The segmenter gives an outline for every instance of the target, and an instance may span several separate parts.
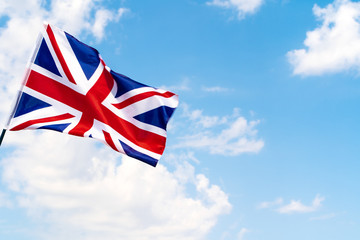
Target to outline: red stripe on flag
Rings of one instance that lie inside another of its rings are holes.
[[[52,117],[42,118],[34,120],[30,120],[14,127],[11,129],[9,130],[13,131],[16,131],[24,129],[35,124],[41,123],[58,121],[68,119],[75,117],[67,112],[66,114],[64,114]]]
[[[116,147],[113,141],[112,140],[111,135],[107,132],[103,130],[104,137],[107,144],[116,151],[119,151]]]
[[[62,54],[56,40],[53,32],[50,26],[48,24],[46,31],[47,33],[54,50],[61,65],[63,69],[66,76],[70,82],[76,84],[76,83],[70,71]]]
[[[151,91],[136,95],[127,99],[120,103],[114,104],[112,105],[119,109],[125,108],[126,107],[134,103],[150,97],[155,96],[161,96],[165,98],[169,98],[175,95],[174,93],[169,92],[161,93],[154,91]]]

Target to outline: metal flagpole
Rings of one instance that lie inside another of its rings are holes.
[[[2,142],[3,141],[6,131],[6,129],[3,129],[0,137],[0,147]]]
[[[37,40],[34,48],[33,49],[31,56],[27,64],[25,72],[22,83],[19,90],[18,91],[16,99],[13,104],[13,107],[11,108],[11,112],[9,116],[8,120],[3,130],[2,131],[0,138],[0,147],[3,140],[8,127],[15,113],[19,103],[20,99],[22,95],[24,86],[25,86],[29,76],[31,68],[31,66],[35,59],[36,53],[37,53],[41,43],[42,37],[41,31],[37,38]]]

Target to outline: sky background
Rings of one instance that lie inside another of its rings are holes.
[[[150,1],[79,0],[0,0],[0,122],[5,124],[42,22],[47,21],[99,50],[106,64],[116,71],[148,85],[167,89],[179,94],[180,104],[169,124],[167,146],[163,156],[156,168],[123,156],[95,140],[76,137],[49,131],[30,131],[8,132],[0,149],[0,239],[26,240],[33,239],[56,239],[219,240],[360,240],[359,137],[360,63],[360,2],[344,0],[327,1],[323,0],[157,0]]]

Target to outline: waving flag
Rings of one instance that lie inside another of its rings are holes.
[[[83,137],[89,137],[100,140],[115,150],[154,166],[156,165],[164,150],[166,139],[166,128],[168,121],[178,104],[178,96],[171,92],[153,88],[137,82],[113,71],[104,63],[97,50],[81,42],[69,34],[55,27],[45,24],[45,29],[42,33],[29,68],[26,80],[8,128],[12,131],[27,129],[48,129]]]

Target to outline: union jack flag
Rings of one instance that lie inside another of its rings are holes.
[[[105,63],[97,50],[81,42],[74,37],[58,28],[45,24],[29,67],[26,79],[11,120],[8,129],[14,131],[25,129],[48,129],[83,137],[88,137],[100,140],[115,150],[154,166],[155,167],[165,148],[167,123],[178,104],[178,96],[171,92],[147,86],[111,70]]]

